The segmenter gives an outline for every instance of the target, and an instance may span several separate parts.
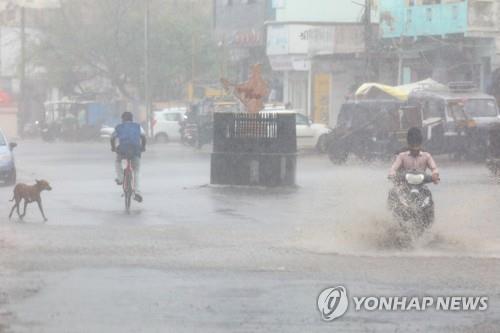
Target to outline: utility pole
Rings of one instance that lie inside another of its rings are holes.
[[[196,55],[197,57],[196,50],[197,45],[196,40],[196,35],[194,29],[193,30],[194,24],[194,4],[192,1],[190,4],[190,11],[193,18],[192,21],[193,26],[190,28],[192,29],[191,36],[191,97],[190,95],[191,101],[189,102],[194,102],[195,96],[195,92],[196,64]]]
[[[372,37],[372,33],[371,10],[371,0],[365,0],[364,26],[365,44],[365,62],[366,60],[365,69],[365,81],[372,81],[372,63],[371,59]]]
[[[221,61],[220,74],[220,78],[225,78],[227,73],[227,66],[226,62],[227,62],[226,56],[227,54],[226,41],[226,37],[224,36],[222,41],[221,48]]]
[[[20,99],[19,97],[17,122],[18,126],[18,134],[20,137],[23,133],[24,126],[26,119],[27,114],[26,101],[26,14],[25,9],[22,5],[20,8],[20,37],[21,47],[20,72],[19,91]]]
[[[144,25],[144,84],[144,96],[146,113],[147,125],[147,132],[148,136],[153,136],[152,121],[152,111],[150,85],[150,58],[149,60],[150,48],[150,0],[145,0]]]

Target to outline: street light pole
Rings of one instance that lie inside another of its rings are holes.
[[[149,62],[150,44],[150,0],[145,0],[144,26],[145,33],[144,38],[144,94],[146,114],[147,124],[147,134],[152,137],[152,107],[151,103],[150,80],[150,60]]]
[[[195,92],[196,64],[196,35],[194,30],[192,27],[191,38],[191,93],[189,97],[191,103],[193,103],[195,99]],[[195,15],[194,14],[194,4],[192,1],[190,4],[190,11],[191,15]],[[192,21],[191,21],[194,27],[194,16],[193,16]]]
[[[20,40],[21,44],[20,67],[19,95],[20,95],[18,106],[18,114],[17,121],[18,127],[17,131],[19,136],[23,135],[22,134],[26,118],[26,58],[26,17],[25,9],[22,5],[20,8]]]

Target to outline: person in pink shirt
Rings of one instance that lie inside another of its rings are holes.
[[[410,128],[407,135],[408,150],[398,154],[389,172],[389,178],[394,179],[400,171],[415,171],[425,173],[429,168],[432,173],[432,179],[435,185],[439,183],[440,179],[438,167],[430,153],[422,151],[423,136],[419,128]]]

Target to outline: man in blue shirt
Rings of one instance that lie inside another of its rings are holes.
[[[146,138],[144,131],[138,123],[133,122],[133,114],[130,112],[124,112],[122,115],[122,123],[117,126],[116,127],[111,138],[111,150],[117,153],[117,156],[115,164],[116,176],[117,174],[116,183],[121,186],[123,183],[123,176],[122,160],[126,159],[130,159],[132,163],[132,167],[134,171],[135,187],[135,194],[134,199],[141,203],[143,199],[140,190],[140,164],[142,152],[145,152],[146,144]],[[120,143],[116,147],[116,139]]]

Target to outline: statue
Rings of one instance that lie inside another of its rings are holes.
[[[239,84],[230,83],[227,79],[220,79],[225,89],[229,91],[232,86],[234,88],[233,93],[242,103],[245,107],[248,113],[257,113],[264,109],[264,100],[269,96],[269,89],[267,83],[262,77],[261,69],[263,65],[257,64],[252,67],[249,80],[243,83]]]

